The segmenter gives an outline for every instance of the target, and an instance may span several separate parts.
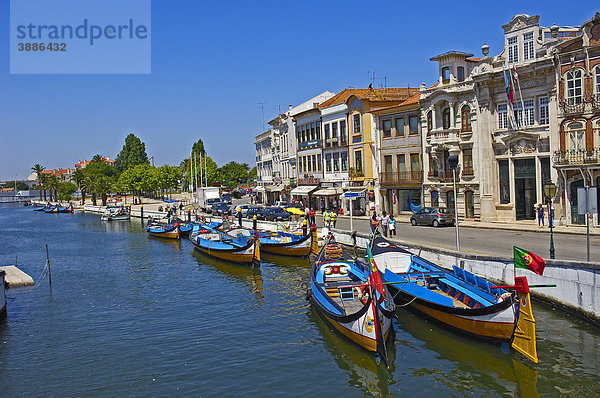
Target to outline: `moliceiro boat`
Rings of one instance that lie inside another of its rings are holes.
[[[205,224],[195,224],[191,233],[189,239],[194,245],[196,250],[207,255],[227,261],[244,264],[250,264],[253,266],[260,266],[260,251],[259,242],[257,237],[238,236],[232,236],[217,230]]]
[[[392,326],[392,318],[394,313],[393,300],[387,288],[382,283],[380,274],[374,264],[370,266],[354,259],[346,253],[330,234],[326,239],[325,245],[320,251],[313,264],[310,274],[310,286],[309,297],[320,314],[337,330],[349,339],[367,350],[377,352],[386,365],[388,360],[385,342]]]
[[[175,223],[176,224],[162,225],[156,223],[152,223],[147,226],[147,231],[151,237],[152,236],[167,239],[180,239],[180,233],[179,224]]]
[[[310,234],[305,235],[279,231],[269,234],[262,232],[258,232],[260,247],[263,252],[280,255],[291,256],[307,256],[310,254],[318,255],[318,241],[316,228],[312,228]],[[251,237],[254,233],[252,230],[240,228],[231,229],[229,233],[238,236]]]
[[[482,339],[495,342],[512,342],[514,347],[536,363],[537,357],[535,346],[535,327],[531,332],[530,323],[533,318],[529,301],[529,292],[526,279],[516,281],[517,292],[510,292],[497,286],[483,278],[453,265],[451,272],[397,246],[380,236],[372,238],[370,246],[375,262],[391,292],[397,305],[406,307],[429,317],[460,332]],[[533,346],[522,351],[515,347],[525,341],[533,342]]]

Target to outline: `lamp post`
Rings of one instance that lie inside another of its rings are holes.
[[[456,178],[456,174],[458,166],[458,155],[453,155],[448,157],[448,164],[450,168],[453,172],[453,179],[454,201],[455,227],[456,235],[456,243],[457,251],[460,251],[459,232],[458,218],[457,207],[457,197]]]
[[[552,199],[556,192],[556,185],[550,181],[546,181],[544,188],[544,193],[546,197],[547,209],[548,217],[550,232],[550,246],[549,250],[551,259],[555,259],[555,252],[553,234],[554,210],[552,204]]]

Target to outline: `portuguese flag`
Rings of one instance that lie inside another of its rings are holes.
[[[544,260],[540,257],[533,253],[523,249],[513,246],[514,252],[514,264],[515,268],[521,268],[530,270],[542,276],[546,264]]]

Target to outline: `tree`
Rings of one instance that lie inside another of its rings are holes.
[[[121,151],[116,157],[115,164],[118,172],[121,173],[130,168],[138,165],[149,164],[148,157],[145,150],[145,144],[137,137],[132,132],[125,138],[125,143]]]
[[[42,186],[42,178],[43,174],[42,172],[45,168],[45,167],[39,164],[35,164],[31,169],[32,171],[36,173],[36,177],[39,185]],[[42,198],[42,189],[40,188],[39,192],[40,196],[40,201]]]
[[[249,182],[253,182],[253,180],[257,178],[257,169],[255,165],[248,173],[248,178]]]
[[[230,190],[237,187],[248,179],[248,173],[247,164],[240,164],[234,161],[232,161],[221,167],[220,171],[223,184]]]
[[[95,183],[95,193],[101,196],[102,200],[102,205],[105,206],[107,205],[107,199],[108,193],[115,191],[115,183],[112,177],[104,176],[99,176]]]
[[[81,202],[82,206],[85,203],[86,191],[85,187],[83,186],[83,182],[86,176],[84,170],[85,169],[79,169],[74,172],[73,173],[71,178],[76,182],[77,186],[81,192]]]
[[[62,182],[59,184],[58,191],[58,199],[61,200],[70,200],[71,198],[72,193],[76,192],[78,188],[79,187],[75,184],[70,182]]]
[[[177,167],[166,165],[164,165],[156,169],[157,173],[157,182],[158,186],[161,190],[162,196],[164,199],[164,194],[166,190],[173,188],[177,188],[179,184],[181,177],[181,170]]]
[[[46,184],[47,188],[50,192],[50,201],[54,200],[58,200],[57,195],[58,197],[57,193],[61,183],[60,179],[55,175],[51,175],[53,176],[48,177]]]
[[[4,188],[15,188],[15,184],[17,190],[28,190],[29,188],[29,186],[25,183],[22,181],[16,181],[16,183],[13,179],[13,181],[8,181],[4,184]]]

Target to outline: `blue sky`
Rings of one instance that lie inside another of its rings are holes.
[[[292,103],[297,104],[325,90],[340,91],[348,86],[365,87],[369,84],[369,71],[377,71],[377,77],[387,77],[388,86],[403,87],[435,82],[438,67],[428,58],[449,50],[468,51],[479,57],[481,44],[488,43],[491,55],[499,54],[503,42],[502,26],[518,13],[540,15],[540,25],[580,25],[594,16],[600,9],[594,1],[578,1],[575,7],[564,7],[569,3],[552,1],[530,4],[509,1],[477,3],[376,1],[295,2],[277,1],[235,2],[227,1],[207,3],[195,0],[152,0],[152,74],[146,75],[9,75],[9,1],[0,1],[0,84],[0,133],[2,152],[0,159],[0,180],[26,178],[33,163],[41,163],[47,168],[72,167],[77,161],[90,158],[97,153],[115,158],[128,133],[133,132],[145,142],[148,155],[154,157],[156,164],[177,164],[188,155],[193,141],[202,138],[209,153],[220,165],[232,160],[254,164],[254,138],[262,129],[262,116],[258,103],[265,102],[265,122]]]

